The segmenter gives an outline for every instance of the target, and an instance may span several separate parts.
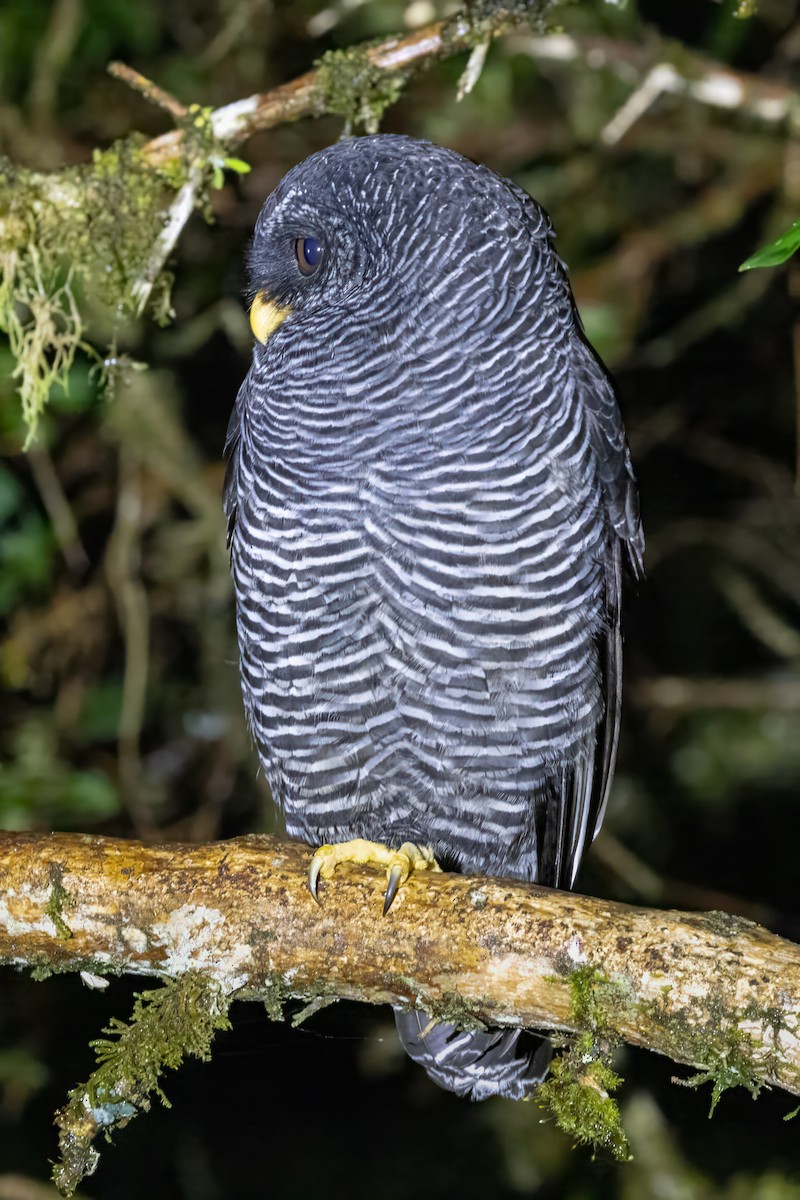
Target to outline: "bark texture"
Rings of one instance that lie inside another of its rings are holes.
[[[407,881],[386,918],[382,914],[383,875],[368,867],[342,866],[331,882],[321,882],[319,906],[306,889],[310,848],[264,836],[203,845],[156,845],[71,834],[37,835],[1,834],[0,839],[0,962],[22,968],[178,976],[190,971],[206,972],[225,992],[275,1003],[289,997],[334,997],[417,1006],[447,1020],[590,1033],[602,1041],[624,1040],[700,1068],[716,1086],[774,1084],[800,1095],[800,948],[749,922],[720,913],[695,914],[650,910],[495,879],[426,874]]]

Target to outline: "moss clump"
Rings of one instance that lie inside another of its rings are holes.
[[[649,1020],[657,1022],[664,1036],[664,1050],[676,1060],[690,1063],[697,1068],[697,1074],[685,1080],[675,1077],[673,1081],[682,1086],[696,1088],[711,1082],[712,1088],[709,1117],[713,1114],[723,1093],[730,1088],[740,1086],[748,1090],[754,1099],[758,1096],[775,1065],[775,1052],[756,1035],[740,1026],[746,1021],[771,1032],[771,1041],[777,1045],[781,1032],[787,1028],[786,1014],[777,1008],[750,1004],[739,1010],[732,1007],[722,991],[696,999],[694,1005],[687,1010],[667,1013],[656,1003],[642,1006]]]
[[[675,1079],[680,1085],[696,1089],[709,1081],[713,1085],[709,1113],[709,1119],[713,1114],[722,1095],[728,1089],[739,1086],[746,1088],[755,1100],[765,1084],[754,1072],[753,1055],[758,1048],[755,1040],[748,1034],[738,1029],[732,1029],[728,1035],[728,1044],[721,1047],[710,1044],[706,1050],[703,1069],[689,1079]]]
[[[622,983],[611,978],[595,967],[586,965],[579,967],[571,972],[568,980],[576,1026],[599,1036],[607,1036],[610,1015],[619,1016],[620,1012],[629,1007],[629,993]]]
[[[761,1009],[751,1005],[732,1019],[723,1009],[721,1014],[714,1002],[707,1002],[706,1011],[711,1014],[711,1020],[698,1027],[677,1015],[671,1019],[670,1031],[674,1036],[677,1058],[692,1061],[698,1068],[697,1073],[688,1079],[673,1078],[678,1085],[695,1088],[711,1082],[712,1087],[709,1117],[713,1115],[723,1093],[730,1088],[744,1087],[755,1100],[765,1085],[764,1077],[769,1074],[773,1054],[759,1039],[740,1027],[738,1019],[756,1021],[772,1028],[775,1039],[785,1026],[783,1015],[772,1009]]]
[[[61,1158],[53,1170],[53,1181],[63,1194],[70,1196],[83,1178],[94,1171],[100,1156],[92,1144],[101,1131],[108,1141],[113,1130],[124,1127],[139,1111],[148,1111],[153,1094],[166,1106],[170,1105],[159,1083],[165,1068],[176,1069],[187,1055],[208,1060],[215,1032],[230,1028],[227,1013],[230,1001],[217,983],[195,972],[166,983],[162,989],[138,994],[129,1023],[114,1019],[105,1031],[112,1036],[92,1042],[98,1065],[87,1082],[70,1092],[68,1104],[56,1116]]]
[[[629,1161],[630,1153],[618,1106],[610,1093],[622,1085],[622,1080],[610,1066],[609,1056],[615,1042],[610,1034],[611,1016],[631,1006],[626,988],[594,966],[586,965],[570,970],[569,981],[572,1004],[572,1021],[581,1031],[552,1063],[549,1076],[539,1087],[536,1096],[537,1102],[551,1111],[559,1127],[581,1144],[592,1146],[595,1151],[604,1150],[620,1161]]]
[[[284,1008],[287,1000],[291,997],[291,993],[284,983],[282,976],[276,975],[267,980],[261,990],[262,1000],[265,1011],[270,1020],[281,1022],[285,1019]]]
[[[591,1034],[581,1034],[569,1049],[552,1063],[549,1076],[539,1087],[536,1100],[552,1113],[558,1126],[578,1143],[609,1152],[617,1161],[629,1161],[631,1156],[628,1141],[622,1126],[618,1105],[609,1093],[621,1086],[622,1080],[602,1058],[597,1056],[597,1049]]]
[[[548,9],[552,7],[544,0],[468,0],[457,14],[447,21],[442,32],[443,43],[447,48],[456,38],[460,44],[475,46],[512,29],[528,27],[545,34],[547,28],[544,18]]]
[[[372,62],[369,55],[370,42],[351,49],[329,51],[315,63],[322,112],[343,116],[345,121],[344,136],[349,135],[355,129],[362,128],[368,133],[377,133],[384,111],[399,99],[408,78],[408,72],[382,70]]]

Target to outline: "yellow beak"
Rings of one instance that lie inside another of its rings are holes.
[[[265,344],[270,336],[282,323],[292,310],[289,306],[281,306],[270,300],[264,291],[256,295],[250,310],[250,324],[254,335],[259,342]]]

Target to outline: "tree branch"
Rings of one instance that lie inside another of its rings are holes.
[[[386,75],[407,74],[428,62],[449,57],[475,48],[477,34],[482,35],[482,45],[519,27],[521,22],[549,8],[549,3],[527,4],[519,0],[510,0],[505,9],[500,9],[482,23],[470,15],[469,8],[449,19],[430,24],[404,37],[392,36],[376,45],[357,46],[344,53],[355,64],[360,57],[363,61],[364,87],[370,87],[367,70]],[[318,117],[337,110],[331,103],[329,63],[337,60],[324,55],[317,67],[288,83],[237,101],[213,111],[209,116],[214,137],[231,147],[240,144],[255,133],[306,117]],[[175,129],[150,141],[143,148],[143,154],[151,164],[160,166],[181,156],[185,134],[183,129]],[[114,74],[122,78],[123,64],[114,64]],[[352,77],[347,83],[352,90],[355,81]]]
[[[540,62],[585,62],[592,70],[609,69],[636,85],[628,99],[603,132],[603,141],[611,145],[620,140],[661,95],[684,96],[702,105],[720,110],[745,112],[768,125],[790,125],[800,106],[800,96],[796,88],[781,81],[738,70],[697,53],[684,45],[666,40],[653,40],[647,45],[599,37],[577,37],[563,32],[547,36],[521,35],[510,44],[509,51],[523,53]]]
[[[333,881],[321,886],[321,906],[314,902],[305,885],[309,848],[262,836],[204,845],[155,845],[70,834],[38,835],[1,834],[0,839],[0,962],[22,968],[168,976],[200,971],[225,994],[250,999],[337,997],[420,1007],[438,1017],[465,1024],[514,1025],[592,1035],[606,1043],[622,1040],[699,1068],[718,1090],[740,1082],[752,1090],[773,1084],[800,1095],[800,949],[749,922],[720,913],[692,914],[644,909],[508,881],[443,874],[410,878],[385,919],[381,913],[382,878],[369,868],[341,867]]]

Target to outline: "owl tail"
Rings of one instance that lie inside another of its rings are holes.
[[[546,1076],[552,1056],[552,1046],[546,1038],[534,1038],[518,1029],[506,1030],[460,1031],[453,1025],[434,1023],[425,1012],[395,1010],[395,1018],[400,1041],[408,1055],[425,1069],[433,1081],[441,1087],[477,1102],[496,1095],[512,1099],[522,1099],[528,1096]],[[518,1045],[521,1035],[530,1045]]]

